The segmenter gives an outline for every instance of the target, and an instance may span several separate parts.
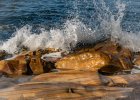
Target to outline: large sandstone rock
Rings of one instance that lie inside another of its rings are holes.
[[[32,81],[37,82],[53,83],[65,83],[69,82],[70,83],[74,83],[78,84],[87,85],[98,86],[102,84],[99,77],[97,72],[92,72],[88,71],[90,72],[81,71],[69,70],[71,71],[67,71],[52,73],[47,73],[39,75],[33,78]]]
[[[124,88],[106,87],[95,87],[97,88],[90,86],[85,86],[73,84],[62,84],[62,83],[58,85],[54,84],[47,84],[39,83],[35,84],[33,83],[29,83],[31,84],[26,84],[20,85],[16,87],[9,89],[5,90],[1,90],[0,95],[0,99],[13,100],[78,100],[99,100],[99,98],[101,98],[109,100],[115,100],[124,98],[128,97],[131,91],[132,93],[132,88]]]
[[[13,81],[12,84],[9,82],[11,87],[7,86],[5,86],[9,88],[1,88],[0,91],[0,100],[41,100],[55,100],[65,100],[69,99],[80,100],[92,100],[90,99],[98,100],[102,98],[104,100],[104,99],[111,100],[130,100],[134,99],[135,100],[139,100],[140,78],[140,74],[128,75],[120,75],[106,76],[100,75],[99,76],[97,72],[86,71],[82,71],[68,70],[68,71],[52,73],[48,73],[36,76],[28,82],[15,85],[14,85],[16,81]]]
[[[114,67],[116,67],[121,70],[128,70],[132,69],[133,66],[132,61],[132,57],[133,57],[132,53],[129,49],[125,48],[124,48],[118,44],[114,42],[109,41],[105,41],[105,42],[100,43],[94,46],[95,47],[85,48],[75,52],[72,54],[63,58],[59,61],[56,64],[56,68],[65,69],[85,70],[95,71],[105,66],[110,65]]]
[[[68,56],[63,58],[56,63],[56,68],[63,69],[71,69],[78,70],[82,70],[87,71],[85,70],[91,71],[95,71],[106,65],[108,65],[110,60],[108,56],[107,55],[100,52],[92,51],[88,51],[84,52],[75,54],[72,54]]]
[[[9,76],[16,76],[21,75],[26,73],[27,69],[27,65],[26,58],[25,54],[19,54],[21,55],[17,55],[11,58],[4,60],[0,61],[0,72],[1,72]]]
[[[12,87],[3,89],[0,89],[0,99],[13,100],[68,100],[66,99],[73,100],[92,100],[90,99],[97,100],[101,99],[114,100],[123,99],[127,97],[133,92],[133,88],[129,87],[130,88],[116,87],[112,87],[104,86],[104,84],[102,84],[100,79],[101,79],[96,72],[91,72],[85,71],[87,72],[79,71],[67,71],[63,72],[51,73],[40,75],[35,77],[29,82],[24,83],[16,85]]]
[[[41,56],[47,53],[49,53],[58,51],[57,49],[49,48],[45,48],[47,49],[42,50],[44,49],[40,49],[35,51],[25,51],[11,58],[9,58],[5,60],[0,61],[0,72],[5,74],[9,76],[16,76],[26,74],[40,74],[45,72],[44,69],[49,69],[46,71],[50,71],[51,69],[51,67],[48,68],[48,66],[46,66],[47,61],[45,62],[41,60]]]
[[[130,69],[128,70],[132,69],[133,65],[132,62],[133,54],[129,49],[125,48],[114,42],[108,41],[107,41],[104,43],[99,44],[99,48],[98,45],[98,44],[94,47],[96,50],[102,52],[106,54],[110,57],[111,61],[110,64],[113,65],[114,65],[122,69],[122,70],[126,70]]]
[[[21,61],[15,60],[3,60],[1,61],[0,62],[0,72],[7,75],[12,75],[10,76],[14,75],[18,75],[16,76],[23,74],[24,73],[26,69],[24,68],[26,68],[26,64],[24,63],[19,62]]]
[[[128,74],[126,75],[120,75],[106,76],[101,75],[100,77],[103,84],[107,85],[105,86],[110,86],[115,87],[113,86],[118,87],[130,87],[134,88],[135,93],[136,92],[135,96],[140,98],[139,96],[140,84],[140,74]],[[137,94],[139,95],[136,95]]]
[[[14,87],[1,90],[0,93],[0,99],[3,100],[38,100],[73,100],[89,100],[93,99],[95,100],[99,100],[99,98],[107,98],[107,100],[115,100],[128,97],[128,95],[132,92],[132,88],[122,88],[110,87],[106,87],[98,86],[100,87],[87,86],[74,84],[70,83],[50,84],[41,83],[37,83],[29,82],[31,83],[20,84]]]
[[[7,70],[8,71],[2,69],[4,69],[3,67],[5,66],[9,66],[5,68],[5,69],[9,68],[13,68],[14,67],[9,67],[15,64],[14,68],[15,67],[18,75],[27,74],[25,73],[32,74],[40,74],[45,72],[49,72],[53,67],[54,69],[54,63],[56,62],[55,67],[59,69],[72,69],[77,70],[92,71],[96,71],[104,67],[112,65],[114,70],[115,69],[120,69],[114,72],[116,72],[122,70],[129,70],[133,67],[132,62],[131,57],[132,59],[132,54],[130,50],[122,47],[117,44],[117,43],[109,41],[105,41],[105,42],[100,43],[91,48],[88,48],[82,49],[62,58],[61,60],[60,58],[62,57],[49,57],[45,55],[46,57],[44,61],[44,57],[41,59],[44,54],[52,53],[60,51],[61,50],[51,48],[41,49],[39,49],[35,51],[25,51],[14,57],[10,59],[7,59],[4,64],[4,61],[1,62],[1,72],[6,72],[7,74],[11,73],[16,74],[15,72],[11,71],[11,69]],[[108,68],[103,68],[101,71]],[[7,64],[8,62],[13,64]],[[59,61],[56,60],[60,59]],[[107,72],[107,69],[106,71],[103,72]],[[113,67],[118,67],[116,68]]]

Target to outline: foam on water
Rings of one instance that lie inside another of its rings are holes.
[[[140,46],[139,41],[140,43],[139,37],[140,34],[135,34],[131,32],[126,32],[122,31],[121,24],[124,14],[125,8],[125,4],[124,4],[119,1],[116,2],[116,6],[117,12],[116,14],[113,14],[106,5],[104,1],[103,0],[99,0],[98,2],[95,0],[93,0],[94,5],[96,9],[99,13],[98,16],[98,20],[100,23],[98,27],[99,28],[94,27],[90,27],[85,24],[77,17],[76,18],[71,20],[67,20],[62,29],[54,29],[46,30],[42,28],[39,30],[41,30],[40,34],[33,33],[31,30],[32,30],[32,26],[27,25],[16,31],[11,38],[1,44],[0,49],[5,50],[10,53],[14,53],[14,52],[19,50],[22,46],[25,46],[31,49],[32,50],[34,50],[38,48],[45,48],[49,47],[60,48],[64,50],[69,50],[73,47],[77,45],[76,44],[80,42],[85,43],[93,43],[102,38],[106,38],[111,37],[112,41],[114,41],[118,42],[126,47],[127,47],[135,51],[139,51]],[[97,4],[100,3],[100,6]]]
[[[83,42],[88,43],[93,41],[95,37],[94,34],[94,32],[90,29],[86,27],[83,23],[75,19],[71,20],[68,20],[65,24],[63,29],[52,29],[49,31],[46,30],[42,28],[40,34],[36,34],[31,31],[32,29],[32,27],[28,25],[23,27],[15,32],[13,36],[1,45],[1,49],[5,50],[10,53],[14,53],[14,52],[19,50],[22,46],[26,46],[27,47],[31,49],[29,50],[34,50],[38,48],[48,48],[46,47],[60,48],[64,50],[69,50],[73,47],[79,42]]]

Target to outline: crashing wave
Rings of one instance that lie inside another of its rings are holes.
[[[121,24],[124,14],[125,8],[125,4],[122,3],[118,0],[116,3],[117,14],[113,14],[110,10],[106,5],[106,3],[102,0],[98,0],[100,1],[93,0],[94,5],[96,10],[98,11],[98,15],[97,15],[99,23],[100,22],[98,26],[93,28],[94,27],[90,27],[82,22],[82,20],[80,20],[77,16],[76,18],[71,20],[67,20],[62,29],[56,29],[46,30],[42,28],[39,30],[42,31],[38,34],[32,32],[32,26],[27,25],[17,30],[13,35],[13,36],[6,41],[5,41],[1,44],[0,49],[5,50],[10,53],[14,53],[15,51],[19,51],[22,47],[23,46],[27,47],[31,50],[34,50],[38,48],[46,48],[48,47],[59,48],[63,50],[71,50],[71,48],[75,47],[77,43],[81,42],[84,43],[94,43],[98,40],[102,39],[103,38],[111,38],[112,41],[115,41],[121,44],[125,47],[127,47],[135,51],[139,51],[140,44],[139,43],[139,34],[135,34],[131,32],[128,32],[122,31]],[[94,16],[93,19],[94,21]],[[100,3],[100,7],[99,5]]]

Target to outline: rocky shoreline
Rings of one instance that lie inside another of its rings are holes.
[[[1,74],[0,83],[0,100],[68,100],[66,99],[73,100],[132,100],[137,100],[140,98],[139,94],[140,76],[140,68],[139,70],[140,62],[140,54],[132,51],[129,49],[124,47],[117,43],[112,41],[106,40],[95,45],[88,47],[75,48],[72,52],[68,53],[59,49],[52,48],[40,49],[33,51],[26,50],[24,49],[15,56],[13,56],[3,51],[0,52],[0,70]]]

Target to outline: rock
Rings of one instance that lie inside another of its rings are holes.
[[[44,54],[49,53],[55,52],[59,50],[52,48],[48,48],[44,49],[39,49],[35,51],[31,51],[27,53],[26,54],[28,58],[27,62],[28,60],[28,64],[29,68],[28,69],[32,71],[29,71],[33,73],[31,74],[40,74],[45,72],[49,72],[51,69],[51,65],[50,67],[47,63],[50,61],[46,61],[40,58],[44,55]]]
[[[26,56],[23,54],[19,54],[21,55],[17,55],[11,58],[9,58],[5,60],[0,61],[0,63],[2,63],[0,68],[3,70],[0,70],[5,72],[3,73],[7,73],[5,74],[12,76],[10,75],[15,76],[21,75],[25,73],[26,73],[27,67],[26,68],[27,65],[26,60]]]
[[[81,71],[75,71],[71,70],[69,71],[65,71],[61,72],[51,73],[42,74],[33,78],[32,81],[42,82],[51,83],[67,83],[67,82],[71,83],[75,83],[85,85],[92,85],[92,86],[94,85],[95,86],[103,84],[100,82],[100,79],[97,72],[89,72],[91,71],[87,72]]]
[[[140,55],[135,55],[133,62],[135,64],[133,65],[140,66]]]
[[[12,74],[12,73],[6,61],[2,60],[1,62],[0,60],[0,72],[3,73]]]
[[[55,52],[56,50],[57,49],[48,48],[48,49],[32,51],[25,51],[17,55],[12,57],[13,58],[10,58],[0,61],[0,72],[5,74],[9,76],[16,76],[26,74],[40,74],[46,72],[44,71],[44,67],[46,67],[45,69],[48,69],[49,72],[50,70],[51,69],[47,67],[48,66],[43,65],[43,61],[41,60],[41,56],[45,54],[43,53]]]
[[[82,70],[87,71],[85,70],[92,71],[96,71],[102,67],[103,66],[108,65],[110,60],[108,56],[100,52],[92,51],[86,51],[88,52],[84,52],[75,54],[76,53],[67,56],[63,58],[56,62],[56,68],[61,69],[71,69],[78,70]]]
[[[7,81],[0,81],[0,89],[3,89],[14,86],[15,85],[17,84],[13,81],[9,80]]]
[[[33,74],[40,74],[44,72],[43,70],[43,66],[41,60],[41,54],[37,52],[33,52],[33,55],[31,56],[30,63],[29,65],[31,69],[33,72]]]
[[[12,54],[8,54],[5,50],[0,50],[0,60],[2,60],[12,57]]]
[[[75,53],[69,55],[63,58],[56,63],[56,68],[68,69],[83,70],[88,70],[95,71],[99,69],[108,65],[116,66],[118,68],[116,69],[127,70],[131,70],[133,66],[132,59],[133,55],[131,51],[129,49],[125,48],[124,48],[118,44],[114,42],[110,41],[107,41],[100,43],[94,46],[95,47],[85,48],[80,50]],[[115,71],[119,71],[121,70],[117,70]]]
[[[54,65],[55,62],[61,57],[61,53],[58,49],[52,48],[47,48],[43,50],[40,50],[42,49],[33,52],[31,55],[30,63],[29,66],[30,66],[32,71],[33,71],[33,74],[40,74],[46,72],[50,72],[52,68],[53,70],[55,66]]]
[[[126,75],[120,75],[106,76],[102,76],[101,74],[101,79],[104,84],[106,84],[106,83],[110,86],[123,86],[121,87],[126,86],[133,86],[134,87],[140,84],[140,74],[128,74]]]
[[[122,69],[120,67],[113,65],[108,65],[104,66],[98,70],[99,73],[103,75],[113,75],[118,74],[119,71],[120,73]]]
[[[62,51],[60,49],[52,48],[47,48],[43,49],[43,50],[42,54],[46,54],[56,52]]]
[[[3,75],[0,79],[0,89],[3,89],[14,86],[20,83],[21,84],[22,83],[29,82],[32,78],[34,76],[18,76],[13,78],[12,76],[12,78],[8,77],[5,77]]]
[[[132,62],[133,54],[129,49],[125,48],[118,44],[114,42],[110,41],[105,41],[105,42],[98,44],[93,48],[97,51],[99,51],[108,55],[110,58],[111,59],[110,64],[118,67],[123,70],[127,70],[130,69],[128,70],[132,69],[133,65]]]
[[[132,69],[132,61],[131,63],[132,54],[130,50],[122,47],[117,44],[117,43],[109,41],[104,41],[106,42],[100,43],[91,48],[89,48],[83,49],[68,55],[63,55],[63,52],[57,49],[52,48],[40,49],[39,49],[35,51],[25,51],[23,52],[18,55],[6,60],[6,63],[3,63],[4,61],[0,62],[2,63],[1,68],[1,71],[5,72],[8,74],[22,75],[23,74],[40,74],[45,72],[49,72],[53,69],[55,68],[60,69],[70,69],[88,71],[96,71],[100,69],[101,69],[100,72],[103,71],[103,73],[107,73],[106,66],[115,66],[115,68],[113,67],[115,69],[114,72],[115,73],[121,70],[125,70]],[[13,64],[17,64],[15,66],[17,73],[13,72],[10,68],[14,68],[15,67],[9,67],[14,65]],[[6,68],[9,68],[9,70],[3,70],[5,65]],[[61,57],[64,56],[66,57]],[[106,68],[101,68],[104,67]]]
[[[51,73],[40,75],[36,77],[30,82],[23,83],[9,88],[4,89],[0,89],[0,99],[13,100],[19,100],[23,99],[24,100],[40,100],[38,99],[45,100],[61,100],[72,99],[77,100],[75,99],[82,100],[87,100],[91,99],[98,100],[100,99],[115,100],[127,98],[133,91],[133,88],[129,87],[129,88],[118,87],[114,87],[102,86],[104,84],[100,84],[100,82],[96,82],[100,79],[95,73],[91,72],[73,71],[66,71],[68,72],[52,73]]]
[[[133,74],[140,73],[140,54],[139,53],[134,55],[133,63],[134,65],[133,64],[133,69],[131,70],[131,74]]]
[[[56,52],[52,53],[46,54],[41,57],[42,60],[49,62],[57,62],[58,59],[62,58],[62,52]]]
[[[115,55],[111,56],[111,59],[110,64],[118,67],[122,70],[131,70],[133,68],[133,64],[131,59],[128,57],[123,57],[118,54],[119,55]]]
[[[18,75],[16,76],[21,75],[25,72],[26,68],[26,64],[19,62],[19,60],[4,60],[0,61],[0,72],[4,73],[4,74],[12,76],[13,75]]]
[[[0,57],[5,56],[7,54],[5,50],[0,50]]]
[[[41,100],[39,99],[44,100],[64,100],[70,99],[77,100],[88,100],[90,99],[99,100],[99,98],[103,98],[102,99],[106,98],[109,100],[115,100],[125,98],[131,93],[133,89],[131,88],[120,88],[112,87],[96,86],[98,87],[91,86],[87,86],[78,84],[66,83],[52,84],[48,84],[40,82],[36,83],[32,82],[27,82],[29,83],[21,84],[17,85],[11,88],[3,89],[3,90],[1,89],[0,95],[0,99],[13,100]]]
[[[61,57],[62,59],[62,53],[60,52],[53,52],[55,53],[51,53],[43,55],[41,58],[43,64],[44,72],[49,72],[55,69],[57,68],[55,68],[55,64]]]
[[[120,46],[115,42],[107,40],[107,41],[102,42],[95,45],[93,48],[95,51],[100,51],[107,54],[112,55],[117,54],[118,53],[118,49],[120,49]]]
[[[134,65],[133,69],[131,70],[131,74],[135,74],[140,73],[140,66],[138,66]]]

